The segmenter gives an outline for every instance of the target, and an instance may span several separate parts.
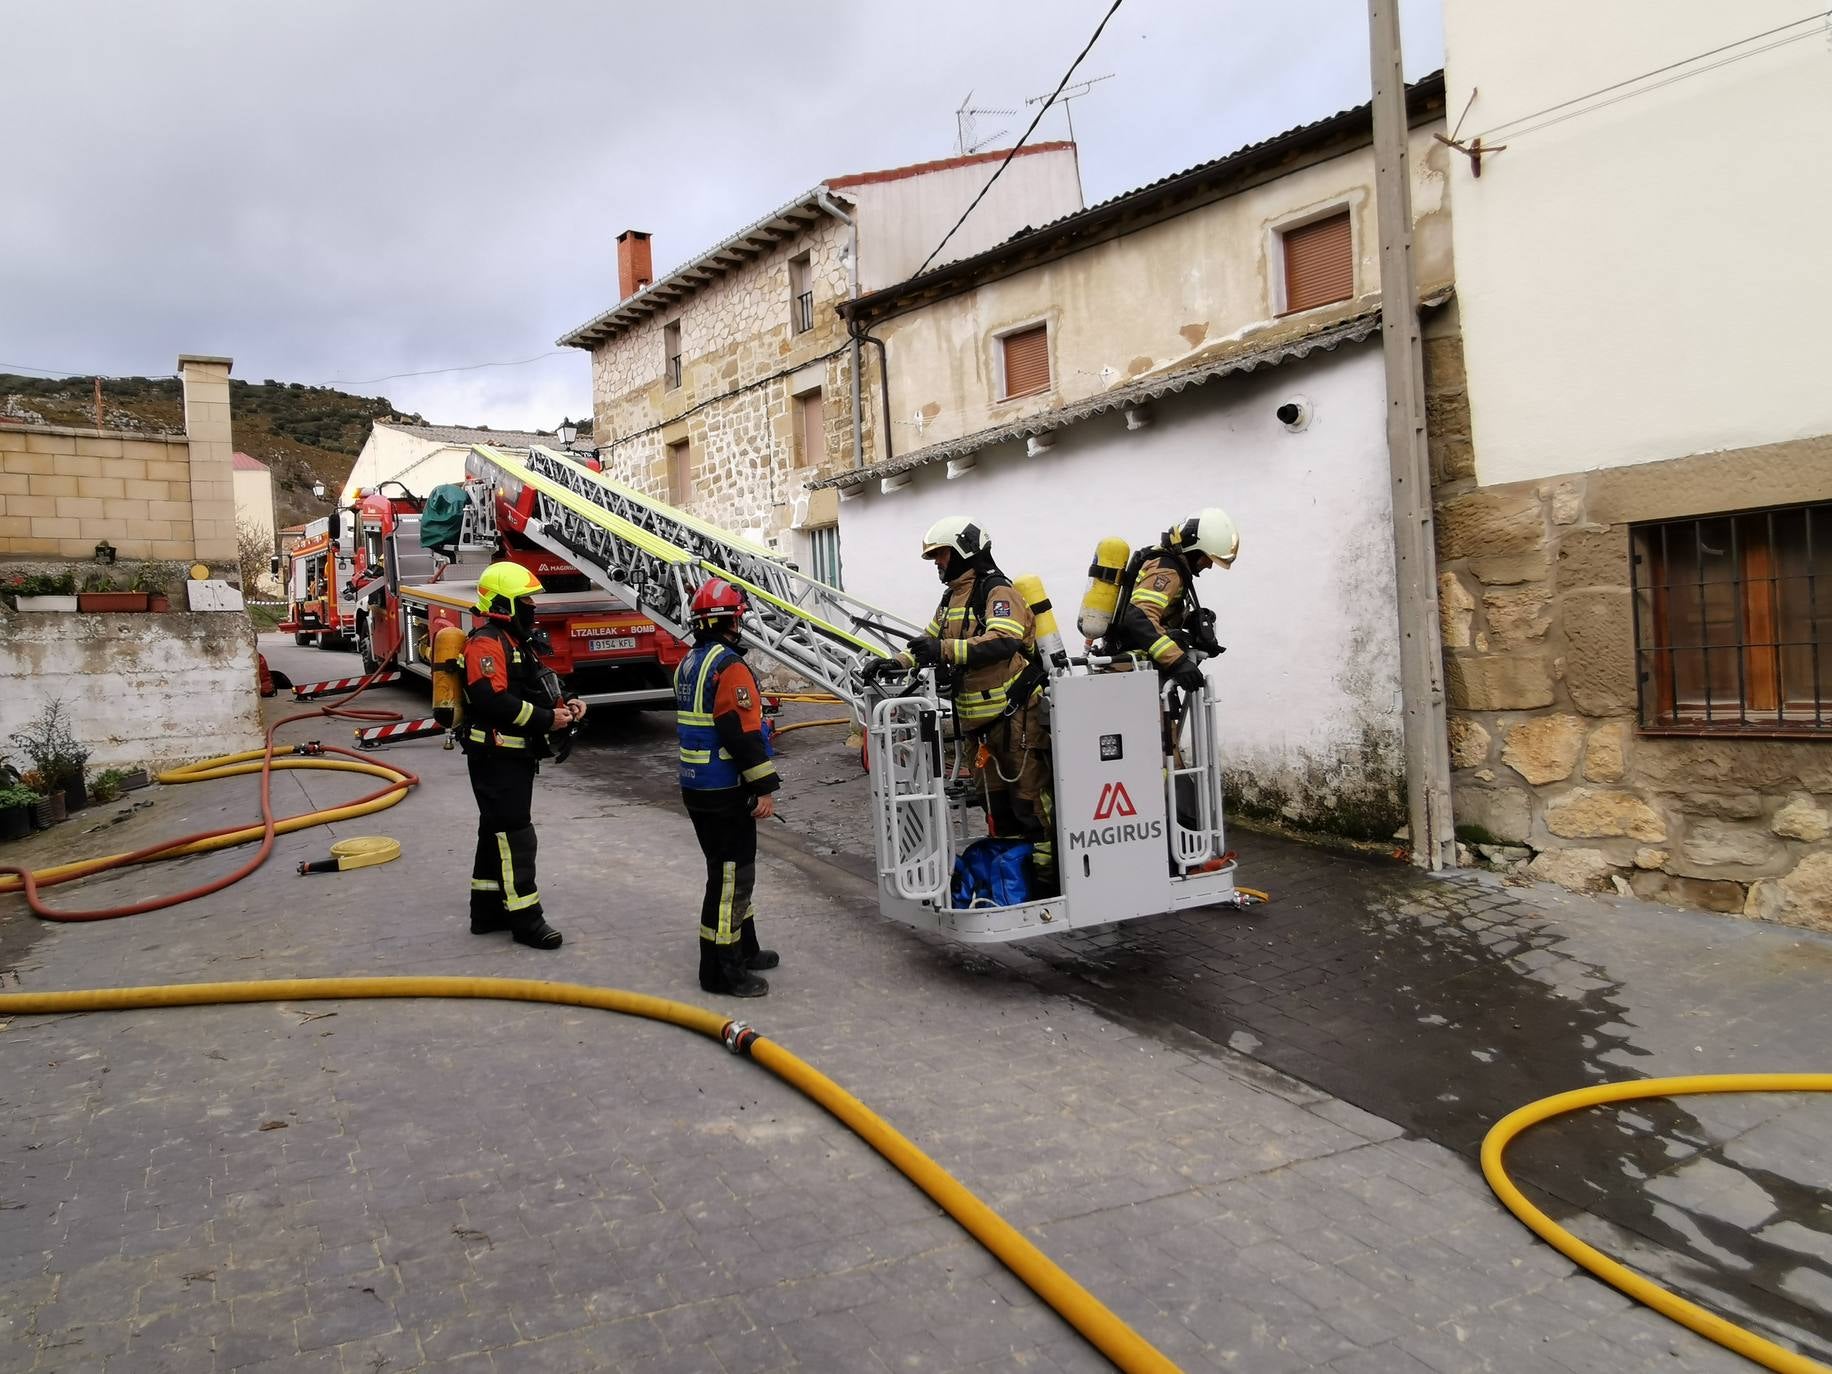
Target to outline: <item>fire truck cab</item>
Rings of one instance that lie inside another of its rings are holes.
[[[292,634],[300,647],[316,642],[321,649],[347,649],[355,631],[356,618],[352,604],[341,594],[355,569],[350,547],[339,547],[331,529],[332,517],[324,517],[307,524],[303,540],[287,552],[285,583],[288,616],[277,625],[279,631]]]

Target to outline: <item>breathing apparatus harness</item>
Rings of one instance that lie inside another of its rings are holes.
[[[492,621],[502,625],[522,641],[524,649],[533,656],[535,668],[534,681],[547,701],[534,703],[552,710],[565,703],[564,687],[557,673],[544,659],[553,652],[550,636],[536,624],[534,605],[524,596],[513,600],[497,594],[485,615]],[[555,765],[565,762],[572,749],[577,736],[577,725],[570,725],[548,732],[547,738]]]
[[[1159,545],[1142,547],[1133,553],[1119,579],[1118,599],[1112,614],[1111,627],[1102,642],[1102,651],[1113,657],[1139,657],[1138,651],[1122,645],[1122,625],[1130,606],[1140,571],[1146,562],[1158,559],[1169,561],[1183,580],[1183,596],[1190,608],[1183,624],[1173,634],[1187,651],[1193,649],[1211,657],[1225,652],[1216,635],[1216,618],[1213,611],[1202,606],[1196,591],[1195,574],[1179,546],[1178,536],[1190,530],[1187,524],[1183,529],[1167,532]]]

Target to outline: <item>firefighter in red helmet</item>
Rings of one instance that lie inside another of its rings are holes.
[[[760,948],[752,911],[756,846],[756,820],[774,815],[773,793],[780,784],[764,734],[761,693],[738,640],[739,620],[749,608],[740,590],[716,577],[701,586],[690,603],[694,648],[678,667],[675,678],[680,785],[706,864],[707,876],[699,923],[699,980],[703,992],[753,998],[767,994],[768,982],[757,974],[780,963],[776,951]]]

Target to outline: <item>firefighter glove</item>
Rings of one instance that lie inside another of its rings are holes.
[[[902,666],[893,658],[874,658],[865,664],[861,671],[861,677],[868,682],[875,682],[897,671]]]
[[[1194,691],[1203,687],[1205,683],[1204,675],[1198,662],[1192,657],[1186,654],[1175,663],[1169,674],[1171,681],[1176,685],[1186,691]]]
[[[941,642],[937,637],[924,635],[908,640],[908,650],[917,666],[938,666],[941,661]]]

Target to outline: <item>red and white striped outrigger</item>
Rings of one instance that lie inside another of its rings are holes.
[[[292,689],[296,701],[305,701],[320,697],[353,691],[365,681],[364,675],[339,679],[296,685]],[[370,680],[371,685],[380,685],[401,680],[402,674],[397,668],[375,673]]]
[[[366,749],[385,744],[429,737],[446,733],[446,729],[433,716],[360,729],[353,732],[358,746]]]

